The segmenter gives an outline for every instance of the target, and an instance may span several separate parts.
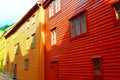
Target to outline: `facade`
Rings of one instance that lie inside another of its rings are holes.
[[[0,37],[0,71],[4,72],[4,59],[5,47],[5,36],[4,38],[5,31]]]
[[[17,78],[21,80],[44,80],[44,59],[43,54],[44,56],[43,46],[43,42],[44,42],[42,37],[44,37],[43,30],[44,18],[43,19],[44,12],[41,6],[36,4],[21,18],[16,24],[14,24],[12,29],[5,35],[6,41],[6,52],[5,50],[6,55],[5,72],[10,74],[13,78]]]
[[[44,0],[46,1],[42,4],[45,10],[45,80],[119,80],[120,78],[120,4],[119,6],[120,2],[119,0]]]

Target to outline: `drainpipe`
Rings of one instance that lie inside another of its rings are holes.
[[[39,42],[39,60],[38,63],[39,61],[38,65],[39,66],[38,69],[39,67],[38,71],[39,69],[38,76],[39,74],[38,79],[40,80],[44,80],[45,75],[44,77],[45,72],[44,74],[45,71],[44,68],[45,63],[44,65],[44,10],[40,3],[39,2],[37,3],[39,8],[39,14],[38,12],[39,16],[39,25],[38,30],[39,36],[38,34]]]

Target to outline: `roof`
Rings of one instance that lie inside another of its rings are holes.
[[[11,28],[10,31],[7,32],[5,36],[5,38],[9,37],[10,35],[14,33],[17,29],[19,29],[22,24],[31,16],[32,16],[33,13],[39,8],[37,2],[25,15],[12,26],[12,30]]]
[[[9,34],[9,32],[13,27],[13,25],[11,26],[4,31],[0,37],[1,38],[7,34],[8,32]]]
[[[44,9],[48,7],[48,5],[54,0],[45,0],[43,3],[43,7]]]

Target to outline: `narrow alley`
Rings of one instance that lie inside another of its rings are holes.
[[[1,72],[0,73],[0,80],[13,80],[10,76]]]
[[[0,80],[7,80],[9,79],[5,77],[1,75],[0,75]]]

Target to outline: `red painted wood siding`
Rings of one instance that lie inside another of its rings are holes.
[[[116,24],[115,21],[115,15],[112,6],[110,5],[119,0],[61,0],[61,11],[53,17],[49,19],[49,8],[48,6],[45,10],[45,30],[46,34],[45,39],[45,52],[46,64],[45,62],[46,68],[46,73],[45,71],[46,80],[50,80],[50,76],[53,74],[50,71],[51,61],[57,60],[59,63],[59,80],[93,80],[94,75],[93,74],[93,69],[92,58],[95,57],[99,57],[99,55],[102,59],[102,68],[103,76],[102,76],[104,80],[119,80],[120,78],[120,23]],[[84,10],[86,10],[87,26],[87,34],[79,37],[79,38],[72,40],[70,38],[70,30],[69,19],[76,14],[83,11]],[[56,26],[57,43],[55,46],[51,46],[51,34],[50,30],[54,28]]]

